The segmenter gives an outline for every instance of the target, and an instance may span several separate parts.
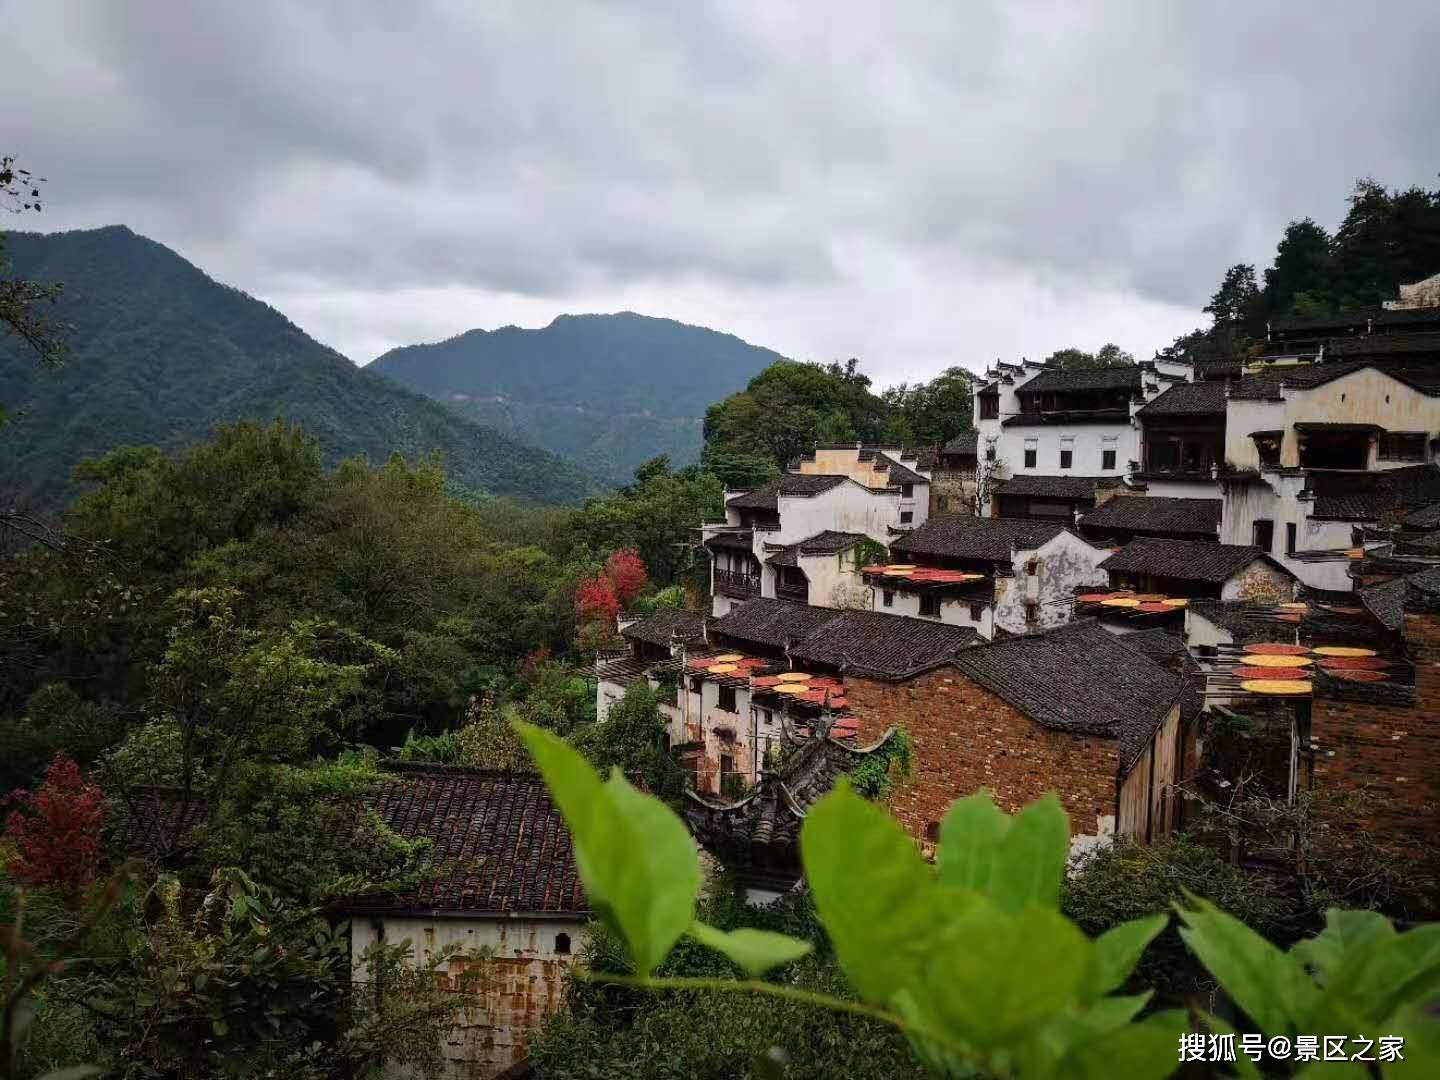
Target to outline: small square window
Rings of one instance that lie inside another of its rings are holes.
[[[723,711],[730,712],[737,712],[736,691],[733,686],[721,685],[719,689],[718,707]]]
[[[1027,468],[1035,468],[1037,465],[1037,459],[1038,451],[1034,448],[1026,448],[1024,452],[1024,466]]]
[[[937,593],[929,593],[921,596],[920,601],[919,612],[922,617],[935,618],[940,618],[940,599]]]
[[[894,598],[895,594],[893,590],[883,590],[882,597],[883,606],[888,608],[893,606]]]
[[[1064,469],[1068,469],[1072,467],[1073,451],[1069,449],[1062,449],[1059,454],[1059,468]]]
[[[901,486],[902,498],[912,498],[914,494],[914,487],[913,483],[906,483]]]
[[[1038,619],[1038,604],[1033,602],[1027,602],[1025,606],[1025,619],[1028,624],[1034,624]]]
[[[969,606],[969,617],[972,622],[977,623],[981,622],[983,617],[983,605],[979,603],[971,603]]]
[[[900,514],[900,524],[907,524],[913,521],[913,511],[902,511]]]
[[[1102,450],[1102,470],[1112,470],[1116,468],[1116,463],[1117,451],[1110,449]]]

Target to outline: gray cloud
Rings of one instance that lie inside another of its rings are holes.
[[[1308,215],[1333,224],[1356,176],[1370,173],[1392,184],[1433,183],[1439,161],[1440,9],[1422,0],[1386,6],[1384,16],[1341,4],[843,4],[278,3],[232,5],[53,1],[12,10],[0,48],[0,86],[8,106],[4,149],[50,175],[49,227],[125,222],[285,310],[309,330],[362,362],[389,345],[512,320],[538,324],[564,310],[633,308],[719,326],[800,356],[860,355],[882,380],[928,375],[941,365],[1113,340],[1144,354],[1192,324],[1226,264],[1267,259],[1286,220]]]

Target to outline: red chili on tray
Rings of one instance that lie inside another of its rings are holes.
[[[1319,666],[1327,670],[1359,670],[1378,671],[1386,669],[1391,666],[1389,661],[1375,657],[1324,657],[1319,662]]]
[[[1263,643],[1244,646],[1243,652],[1258,655],[1282,655],[1295,656],[1308,655],[1311,650],[1307,647],[1298,645],[1281,643]]]
[[[1358,669],[1345,669],[1327,669],[1326,674],[1332,678],[1349,681],[1370,683],[1386,681],[1390,677],[1382,671]]]
[[[1258,667],[1241,665],[1236,667],[1233,672],[1235,677],[1247,680],[1288,680],[1305,679],[1310,676],[1303,669]]]

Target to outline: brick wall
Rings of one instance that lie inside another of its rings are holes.
[[[1056,790],[1069,816],[1072,836],[1095,835],[1113,829],[1118,763],[1114,740],[1065,734],[1039,725],[953,668],[942,668],[899,684],[846,676],[848,706],[860,722],[860,743],[874,741],[890,726],[904,728],[914,740],[915,758],[912,777],[890,797],[891,810],[912,835],[923,841],[954,800],[987,787],[1001,807],[1012,813],[1050,790]]]
[[[1366,792],[1366,797],[1359,811],[1340,811],[1319,800],[1322,815],[1343,820],[1330,820],[1333,833],[1341,840],[1362,830],[1382,842],[1403,845],[1409,858],[1423,858],[1432,873],[1440,872],[1440,847],[1435,839],[1440,828],[1440,620],[1433,614],[1406,615],[1406,632],[1415,662],[1416,699],[1413,707],[1317,699],[1312,706],[1311,737],[1314,747],[1313,786],[1320,794]]]

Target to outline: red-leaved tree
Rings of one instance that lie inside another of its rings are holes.
[[[609,556],[605,563],[604,574],[611,582],[620,605],[627,605],[644,590],[648,582],[647,570],[644,562],[634,547],[618,549]]]
[[[58,754],[47,769],[43,784],[34,792],[18,789],[8,799],[14,808],[6,818],[5,839],[15,849],[6,869],[13,878],[28,886],[58,889],[72,904],[76,904],[97,875],[102,849],[102,829],[107,807],[102,791],[83,777],[77,764],[64,753]]]
[[[576,591],[575,602],[577,621],[583,624],[595,620],[604,621],[612,626],[619,611],[621,603],[613,583],[609,577],[603,573],[594,578],[582,581]]]

